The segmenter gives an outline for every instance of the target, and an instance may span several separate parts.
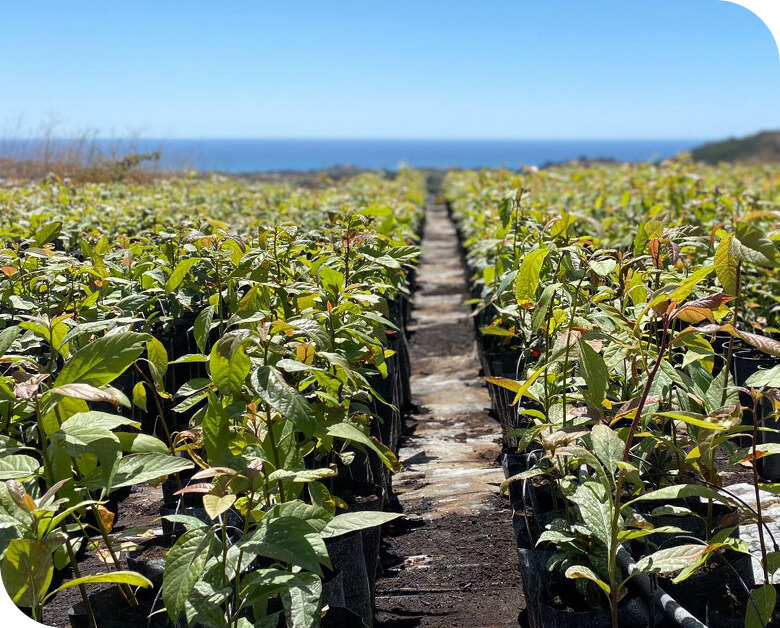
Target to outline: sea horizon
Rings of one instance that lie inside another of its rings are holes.
[[[160,151],[159,167],[165,170],[193,170],[234,174],[282,171],[309,171],[342,168],[374,169],[395,171],[402,165],[419,168],[517,168],[582,159],[639,162],[661,160],[706,143],[707,139],[550,139],[546,140],[478,139],[261,138],[59,138],[48,140],[41,138],[0,138],[0,157],[24,158],[25,154],[34,155],[47,141],[54,151],[83,143],[84,152],[91,148],[106,154],[119,155]]]

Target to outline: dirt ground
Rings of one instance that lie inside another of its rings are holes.
[[[159,505],[162,499],[162,490],[144,484],[135,487],[129,496],[119,504],[118,516],[113,532],[120,532],[128,527],[143,526],[158,527],[160,523],[155,523],[154,519],[159,516]],[[57,595],[45,606],[43,618],[45,625],[54,627],[69,626],[68,611],[73,605],[81,601],[82,597],[78,587],[74,587],[65,590]],[[78,561],[81,575],[95,574],[113,570],[113,566],[107,566],[96,557],[95,553],[86,550],[83,560]],[[88,594],[113,586],[109,584],[93,584],[88,586]],[[69,567],[67,572],[67,580],[73,576]],[[122,556],[123,568],[127,568]]]
[[[415,303],[413,335],[410,341],[413,401],[418,410],[409,420],[400,456],[405,469],[394,477],[394,488],[407,517],[388,526],[384,539],[383,574],[377,583],[376,626],[384,628],[429,627],[501,627],[518,625],[518,615],[524,607],[509,505],[497,492],[504,475],[496,462],[500,449],[500,426],[488,416],[489,396],[481,380],[474,345],[473,325],[463,301],[467,298],[465,275],[458,256],[455,230],[442,207],[433,205],[428,212]]]

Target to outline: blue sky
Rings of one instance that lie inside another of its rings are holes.
[[[775,44],[765,24],[742,7],[715,0],[427,0],[299,2],[57,1],[24,2],[0,0],[0,136],[33,129],[52,113],[61,120],[60,132],[92,128],[111,136],[135,132],[147,137],[283,137],[580,139],[585,138],[714,138],[780,127],[780,64]]]

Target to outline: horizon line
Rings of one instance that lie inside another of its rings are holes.
[[[360,137],[351,137],[283,136],[156,136],[95,136],[17,137],[0,137],[0,141],[163,141],[313,141],[398,142],[608,142],[677,142],[712,141],[713,137],[514,137],[510,138],[480,137]],[[732,135],[724,139],[740,137]]]

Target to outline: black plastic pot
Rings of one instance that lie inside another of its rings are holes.
[[[739,553],[728,553],[712,558],[711,568],[698,571],[684,581],[676,584],[667,578],[658,578],[659,586],[673,598],[683,605],[688,611],[703,621],[706,617],[706,609],[707,601],[717,596],[723,595],[727,588],[733,591],[744,590],[743,584],[749,588],[755,584],[752,566],[752,559],[750,555]],[[725,564],[724,561],[728,561],[730,565]]]
[[[655,527],[670,526],[677,527],[686,531],[686,535],[705,540],[707,533],[706,527],[708,506],[707,502],[697,497],[669,500],[662,502],[649,501],[636,503],[636,510]],[[726,526],[722,525],[737,513],[737,508],[714,502],[712,506],[712,513],[713,531]],[[651,512],[659,506],[679,506],[687,508],[696,514],[678,516],[670,515],[663,515],[653,516]],[[653,534],[643,537],[642,541],[660,544],[670,539],[669,535],[659,534]],[[733,537],[738,538],[738,529],[731,533]]]
[[[732,608],[730,608],[731,604],[723,604],[726,600],[722,598],[717,600],[714,598],[708,601],[706,611],[706,623],[709,628],[744,628],[745,624],[745,620],[746,604],[750,604],[744,591],[741,591],[739,595],[733,595],[729,596],[730,600],[738,603]],[[777,618],[775,616],[767,626],[777,626]]]
[[[369,582],[363,546],[363,539],[360,532],[353,532],[348,534],[324,540],[334,569],[340,571],[342,575],[344,602],[344,607],[356,614],[368,628],[373,625],[373,610],[371,596],[371,586]]]
[[[322,581],[322,594],[321,598],[323,607],[327,606],[332,607],[344,607],[345,603],[345,598],[343,574],[340,570],[336,569],[326,573]]]
[[[116,585],[88,596],[98,628],[125,628],[132,626],[155,628],[184,628],[184,621],[179,621],[174,627],[166,613],[157,613],[152,615],[156,592],[152,590],[139,590],[136,596],[140,605],[131,608],[119,592]],[[72,628],[89,628],[89,621],[83,601],[79,601],[68,612],[69,621]]]
[[[566,513],[562,510],[552,510],[546,512],[536,513],[532,512],[527,514],[520,512],[513,513],[512,519],[512,523],[518,549],[535,549],[540,535],[555,519],[564,518]]]
[[[531,628],[612,628],[611,617],[608,607],[576,611],[553,604],[553,591],[557,588],[561,590],[574,590],[573,581],[567,581],[561,573],[547,571],[547,563],[553,553],[547,551],[518,549],[518,558],[526,594],[528,617]],[[642,598],[630,591],[618,605],[618,620],[621,628],[646,628],[660,621],[659,613],[655,613],[649,609]]]
[[[361,617],[347,608],[341,607],[331,606],[322,620],[321,624],[321,628],[367,628]]]
[[[778,363],[778,359],[753,349],[741,349],[734,352],[732,360],[732,367],[731,371],[735,386],[745,386],[748,379],[758,371],[771,368]],[[749,394],[740,391],[739,396],[740,403],[745,409],[742,414],[742,425],[753,426],[753,415],[752,410],[753,402]],[[765,408],[759,403],[759,424],[763,418]],[[742,445],[749,445],[749,437],[745,436],[739,440]],[[775,442],[780,441],[776,435],[767,434],[766,437],[777,439],[764,442]],[[759,469],[763,466],[759,460]]]
[[[780,456],[776,455],[770,455],[758,459],[758,471],[762,478],[770,482],[780,482]],[[758,422],[765,427],[780,430],[780,417],[771,417],[772,411],[771,403],[768,399],[764,398],[759,401],[758,408]],[[758,442],[762,444],[771,443],[780,443],[780,433],[761,431],[758,434]]]
[[[161,584],[165,566],[165,558],[156,558],[149,560],[144,560],[128,554],[127,559],[128,569],[136,572],[146,577],[156,585]]]
[[[744,628],[745,622],[744,617],[737,617],[720,611],[713,608],[710,602],[708,602],[706,612],[706,623],[709,628]]]
[[[374,603],[376,578],[380,563],[380,552],[382,529],[379,525],[361,531],[363,543],[363,550],[366,566],[366,571],[369,583],[371,604],[373,609]],[[384,504],[384,492],[377,488],[367,495],[363,495],[361,500],[350,503],[349,510],[353,512],[382,511]]]
[[[732,374],[736,385],[740,386],[744,386],[748,378],[763,368],[770,368],[778,363],[778,359],[754,349],[739,349],[734,352],[732,359]]]

